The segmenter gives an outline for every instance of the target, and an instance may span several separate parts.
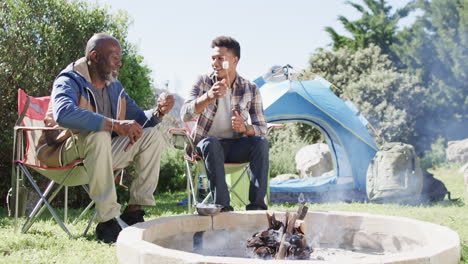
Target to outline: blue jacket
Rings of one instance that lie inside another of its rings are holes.
[[[63,127],[72,129],[92,131],[99,131],[103,122],[104,116],[96,112],[94,95],[90,87],[92,86],[85,58],[81,59],[67,66],[57,77],[54,82],[51,101],[54,121]],[[147,127],[154,127],[158,122],[153,116],[152,110],[144,111],[130,98],[119,81],[116,81],[108,84],[108,92],[110,100],[112,113],[112,118],[120,120],[135,120],[141,125]]]
[[[50,104],[44,122],[46,127],[53,127],[58,124],[62,127],[72,129],[63,131],[55,130],[43,131],[38,143],[37,152],[37,156],[42,166],[55,167],[59,167],[67,164],[61,164],[60,154],[61,149],[66,141],[71,135],[71,133],[78,133],[82,130],[87,131],[99,131],[103,126],[104,116],[96,112],[96,103],[94,95],[91,88],[92,86],[87,64],[85,58],[82,58],[77,61],[67,66],[57,77],[54,82]],[[161,122],[153,117],[153,110],[143,111],[127,94],[119,81],[110,83],[106,83],[111,105],[112,118],[119,120],[134,120],[144,127],[152,127]]]

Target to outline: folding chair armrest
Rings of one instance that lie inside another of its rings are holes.
[[[23,139],[25,135],[28,131],[54,131],[58,130],[60,131],[64,130],[68,130],[67,128],[59,127],[32,126],[23,126],[18,125],[14,126],[14,148],[13,159],[16,160],[21,160],[24,154],[22,145],[24,144]],[[31,144],[36,144],[37,142],[33,143]]]
[[[286,126],[283,124],[271,123],[267,123],[267,134],[273,129],[282,128]]]
[[[184,134],[188,135],[188,130],[184,128],[171,128],[173,129],[169,129],[168,132],[168,133],[173,134]]]
[[[195,150],[195,146],[193,141],[189,134],[187,129],[179,128],[168,129],[168,133],[172,135],[172,143],[175,148],[180,149],[185,149],[185,146],[189,146],[190,150],[190,152],[192,152]],[[187,153],[191,156],[193,156],[193,153]],[[184,145],[180,144],[182,143],[186,145]]]
[[[67,128],[59,127],[45,127],[27,126],[14,126],[14,130],[42,130],[46,131],[57,130],[67,130]]]

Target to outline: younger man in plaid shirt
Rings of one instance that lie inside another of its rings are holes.
[[[198,77],[190,92],[189,96],[182,107],[181,114],[183,121],[197,120],[192,136],[196,145],[196,152],[203,157],[207,174],[210,181],[210,188],[214,195],[215,203],[223,206],[222,211],[232,211],[228,190],[225,178],[224,163],[238,163],[249,162],[251,171],[249,195],[250,204],[246,206],[246,210],[266,210],[267,206],[264,200],[267,186],[269,163],[269,149],[268,142],[265,136],[267,129],[260,92],[257,86],[238,75],[236,69],[240,56],[240,44],[232,37],[220,36],[212,41],[212,64],[213,72],[208,75],[203,75]]]

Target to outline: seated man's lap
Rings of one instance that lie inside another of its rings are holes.
[[[219,155],[220,147],[222,147],[225,159],[224,162],[227,163],[242,163],[251,161],[252,155],[255,154],[259,154],[268,155],[268,142],[265,137],[254,136],[252,137],[243,137],[235,139],[226,139],[206,138],[200,141],[197,145],[197,153],[201,155],[203,154],[203,151],[212,151]]]

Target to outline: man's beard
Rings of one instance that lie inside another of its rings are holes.
[[[119,76],[115,76],[115,78],[112,72],[111,72],[107,74],[106,73],[104,77],[105,81],[109,81],[111,83],[117,81],[117,77]]]

